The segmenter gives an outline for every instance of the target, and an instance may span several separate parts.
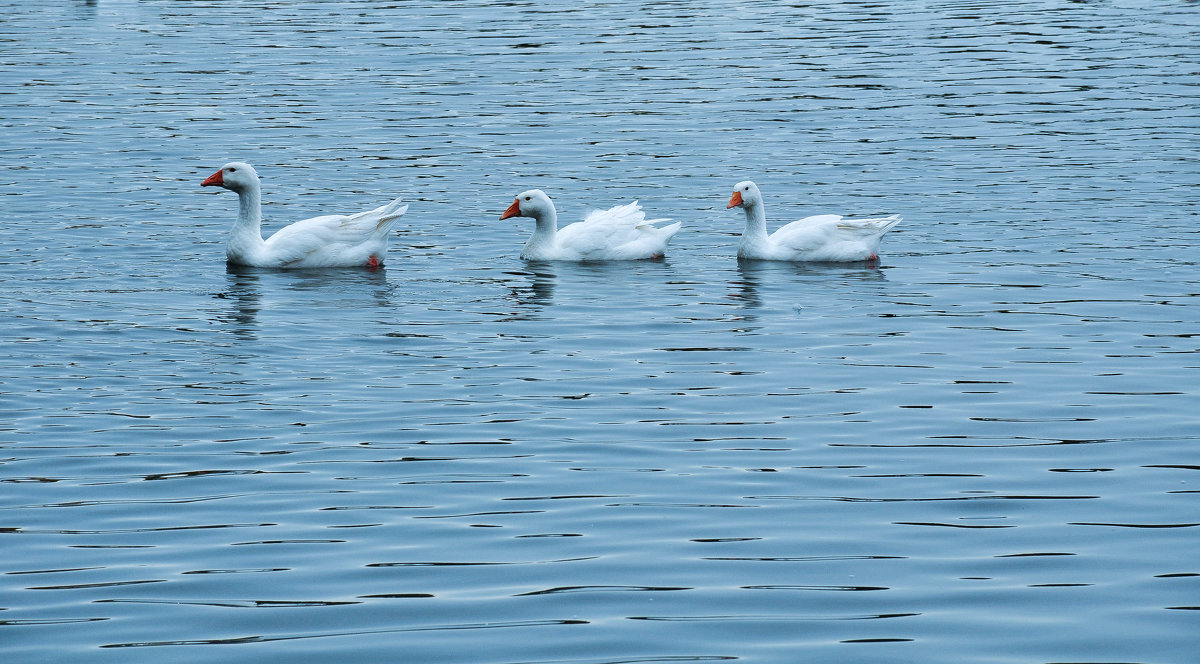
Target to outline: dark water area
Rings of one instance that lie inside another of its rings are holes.
[[[97,2],[0,3],[0,320],[0,650],[8,661],[580,663],[670,662],[1193,663],[1200,648],[1200,279],[1197,275],[1200,5],[1194,2],[704,4],[699,2]],[[238,209],[233,194],[199,188],[204,177],[233,159],[252,162],[263,177],[265,232],[314,214],[369,209],[399,196],[410,202],[384,268],[283,271],[225,267],[223,243]],[[629,200],[684,224],[664,260],[589,264],[523,262],[516,256],[532,229],[528,219],[497,220],[516,193],[537,186],[555,198],[562,223]],[[763,188],[770,228],[807,214],[904,215],[872,266],[738,262],[741,211],[724,209],[733,184],[746,178]]]

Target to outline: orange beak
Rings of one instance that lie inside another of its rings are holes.
[[[520,215],[519,199],[514,199],[514,201],[503,213],[500,218],[502,220]]]
[[[201,186],[223,186],[223,179],[222,170],[218,170],[203,181]]]
[[[743,202],[740,192],[735,190],[732,195],[727,206],[727,209],[737,206],[741,206]]]

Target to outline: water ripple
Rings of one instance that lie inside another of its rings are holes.
[[[120,3],[7,3],[0,27],[8,86],[0,86],[2,339],[0,360],[0,508],[4,652],[10,660],[211,660],[211,644],[231,663],[304,659],[512,664],[737,661],[1149,661],[1184,664],[1196,659],[1195,458],[1200,283],[1196,269],[1197,42],[1200,15],[1194,2],[703,3],[447,2]],[[410,205],[383,269],[280,271],[225,266],[222,244],[238,209],[231,195],[198,184],[230,159],[251,160],[263,176],[264,232],[326,211],[364,209],[401,195]],[[630,199],[684,224],[663,261],[578,265],[519,261],[531,223],[497,218],[518,191],[538,186],[553,195],[563,224]],[[733,183],[751,177],[764,189],[769,228],[810,214],[904,215],[873,266],[780,264],[735,258],[742,217],[724,207]]]

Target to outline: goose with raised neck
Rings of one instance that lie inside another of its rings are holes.
[[[294,268],[325,267],[380,267],[385,261],[389,235],[397,220],[406,212],[408,207],[399,199],[369,211],[352,214],[329,214],[302,220],[282,228],[266,239],[262,238],[261,187],[259,176],[253,167],[243,162],[230,162],[202,182],[202,186],[217,186],[236,192],[239,198],[239,212],[226,244],[227,263],[257,267]]]
[[[902,220],[899,215],[870,218],[850,219],[831,214],[810,216],[787,224],[768,235],[762,195],[755,182],[747,180],[736,184],[726,208],[741,207],[745,214],[745,224],[737,254],[739,258],[765,260],[831,262],[875,261],[882,236]]]
[[[660,258],[664,255],[670,239],[682,226],[678,222],[658,228],[654,224],[670,220],[664,218],[647,220],[638,201],[604,210],[593,211],[582,221],[573,223],[559,229],[557,225],[557,211],[550,197],[538,189],[531,189],[518,195],[500,218],[524,217],[533,218],[535,222],[534,232],[522,249],[520,257],[527,260],[561,260],[578,261],[601,260],[630,260]]]

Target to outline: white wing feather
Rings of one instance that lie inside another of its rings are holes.
[[[387,236],[398,219],[406,212],[408,207],[399,198],[376,209],[349,215],[325,215],[298,221],[279,230],[265,241],[267,252],[283,266],[298,266],[310,263],[314,266],[340,262],[342,253],[355,251],[364,245],[380,245],[378,251],[385,251]],[[370,253],[370,246],[365,249]]]
[[[779,229],[768,238],[779,248],[795,252],[798,258],[809,260],[829,260],[833,261],[857,259],[877,251],[881,236],[902,220],[898,215],[877,218],[855,219],[846,219],[839,215],[817,215],[792,222]]]
[[[583,221],[570,224],[558,230],[556,236],[556,244],[561,250],[573,252],[581,259],[618,259],[648,257],[655,254],[661,254],[670,238],[680,227],[679,223],[657,229],[653,224],[670,220],[665,218],[647,220],[638,201],[629,204],[616,206],[607,210],[597,210],[588,214]]]

